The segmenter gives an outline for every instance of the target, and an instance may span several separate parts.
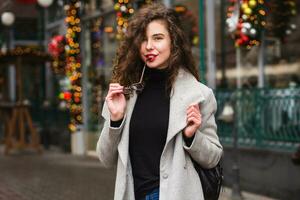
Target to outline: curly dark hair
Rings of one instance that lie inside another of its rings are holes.
[[[175,81],[179,68],[183,68],[188,71],[199,81],[199,74],[192,55],[191,47],[183,30],[177,14],[174,9],[166,8],[162,3],[152,3],[141,8],[129,19],[129,23],[127,31],[123,40],[117,51],[113,71],[112,80],[110,81],[119,83],[124,86],[128,86],[131,84],[138,82],[143,69],[144,63],[140,55],[140,47],[143,40],[145,38],[147,25],[154,20],[164,20],[167,25],[167,29],[170,35],[171,41],[171,53],[167,69],[168,76],[166,88],[170,92],[174,81]]]

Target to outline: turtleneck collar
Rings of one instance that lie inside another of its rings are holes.
[[[165,81],[167,78],[167,71],[166,67],[165,69],[157,69],[146,67],[145,74],[146,79],[152,81],[159,81],[157,82]]]

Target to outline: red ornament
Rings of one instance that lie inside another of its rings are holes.
[[[238,45],[242,45],[244,43],[242,39],[237,39],[236,42]]]
[[[64,99],[68,101],[70,100],[72,96],[71,92],[64,92]]]
[[[237,28],[240,29],[243,27],[242,23],[240,22],[237,24]]]
[[[48,45],[48,50],[51,55],[55,57],[60,56],[58,55],[64,51],[64,46],[65,40],[64,36],[60,35],[58,35],[53,37]]]
[[[241,34],[241,37],[242,41],[246,42],[249,41],[249,37],[247,35],[243,34]]]
[[[117,12],[117,17],[121,17],[122,16],[122,12]]]
[[[77,97],[74,99],[75,103],[80,103],[80,98]]]

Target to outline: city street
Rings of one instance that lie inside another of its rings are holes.
[[[76,156],[60,152],[59,150],[54,149],[38,154],[34,152],[13,153],[8,156],[4,156],[2,146],[0,158],[0,200],[113,200],[114,178],[115,171],[112,169],[108,170],[101,167],[98,159],[92,156]],[[248,193],[243,193],[244,200],[273,200],[270,198],[264,197]],[[229,188],[223,188],[221,195],[220,200],[231,200],[230,196],[231,192]]]

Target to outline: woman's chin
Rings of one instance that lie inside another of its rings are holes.
[[[166,67],[156,63],[147,62],[148,69],[149,68],[158,69],[162,69]]]

